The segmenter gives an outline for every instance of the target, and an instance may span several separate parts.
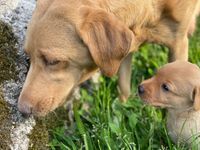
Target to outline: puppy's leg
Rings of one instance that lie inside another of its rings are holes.
[[[131,81],[131,67],[132,57],[132,53],[130,53],[123,61],[119,69],[118,76],[119,76],[118,83],[120,96],[120,100],[123,102],[126,102],[130,94],[131,89],[130,85]]]

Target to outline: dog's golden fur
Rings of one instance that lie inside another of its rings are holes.
[[[140,89],[142,85],[143,91],[140,96],[145,102],[151,105],[166,108],[168,112],[167,117],[167,126],[169,134],[172,139],[175,143],[180,142],[185,142],[189,144],[193,142],[196,144],[200,142],[199,133],[200,135],[200,71],[199,67],[195,65],[188,62],[179,61],[175,61],[164,66],[157,72],[155,76],[150,79],[146,80],[141,83]]]
[[[196,15],[198,14],[199,0],[107,0],[38,0],[36,9],[29,25],[26,37],[25,48],[31,59],[31,66],[25,83],[19,99],[19,110],[23,112],[31,112],[38,115],[44,115],[59,106],[66,98],[75,86],[86,80],[99,68],[106,76],[112,76],[118,72],[119,76],[119,87],[121,94],[121,99],[124,100],[130,95],[131,52],[136,51],[143,42],[153,42],[166,45],[169,49],[169,60],[172,61],[178,59],[183,60],[187,60],[188,54],[188,36],[194,31]]]

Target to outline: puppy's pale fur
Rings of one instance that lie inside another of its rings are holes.
[[[154,106],[158,106],[166,108],[168,110],[167,119],[167,125],[168,131],[170,136],[174,142],[186,142],[190,145],[193,141],[198,142],[200,142],[200,137],[198,137],[200,133],[200,69],[195,65],[188,62],[176,61],[177,62],[170,63],[166,65],[157,72],[155,76],[150,79],[143,81],[139,88],[143,88],[143,92],[139,96],[147,103]]]
[[[137,50],[140,45],[145,42],[153,42],[166,45],[170,49],[169,56],[170,61],[178,59],[183,60],[187,60],[188,54],[188,35],[193,32],[195,25],[195,20],[198,12],[199,0],[94,0],[38,0],[37,5],[27,31],[25,46],[26,51],[30,57],[31,63],[30,69],[19,99],[18,107],[21,112],[26,113],[33,113],[37,115],[44,115],[62,104],[69,95],[74,87],[86,80],[99,68],[106,76],[112,76],[118,72],[119,76],[119,88],[121,92],[121,99],[126,100],[130,93],[131,61],[131,52]]]

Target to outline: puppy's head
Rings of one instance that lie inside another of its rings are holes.
[[[142,82],[138,88],[138,92],[143,101],[154,106],[157,106],[171,108],[178,110],[185,110],[194,107],[195,111],[200,109],[200,69],[195,65],[188,62],[181,61],[177,61],[172,63],[167,64],[160,69],[158,71],[155,76],[149,79]]]
[[[63,103],[72,91],[75,86],[89,78],[99,67],[103,73],[108,76],[114,75],[117,71],[121,61],[128,54],[133,36],[132,32],[127,28],[111,14],[99,8],[97,9],[89,7],[85,7],[78,8],[81,4],[77,1],[53,0],[38,0],[36,9],[28,28],[25,45],[25,49],[30,58],[30,68],[26,80],[19,98],[18,107],[22,113],[27,114],[44,115],[53,110]]]

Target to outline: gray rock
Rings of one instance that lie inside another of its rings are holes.
[[[23,51],[23,46],[25,33],[26,31],[27,23],[30,19],[34,8],[35,6],[35,0],[1,0],[0,3],[0,20],[6,23],[11,26],[14,33],[17,38],[18,43],[17,41],[16,47],[19,58],[16,63],[16,69],[19,73],[17,79],[19,80],[15,81],[16,80],[5,81],[3,85],[3,92],[4,98],[9,105],[11,109],[11,120],[12,126],[10,130],[10,138],[11,142],[9,146],[11,150],[27,150],[29,146],[29,140],[28,136],[33,128],[35,124],[35,120],[32,118],[26,120],[22,118],[22,117],[18,111],[16,106],[17,104],[17,99],[19,95],[22,85],[25,79],[25,75],[27,71],[27,66],[28,66],[26,61],[27,59]]]
[[[12,11],[14,9],[18,6],[19,0],[0,0],[0,14],[2,14],[6,12]]]

